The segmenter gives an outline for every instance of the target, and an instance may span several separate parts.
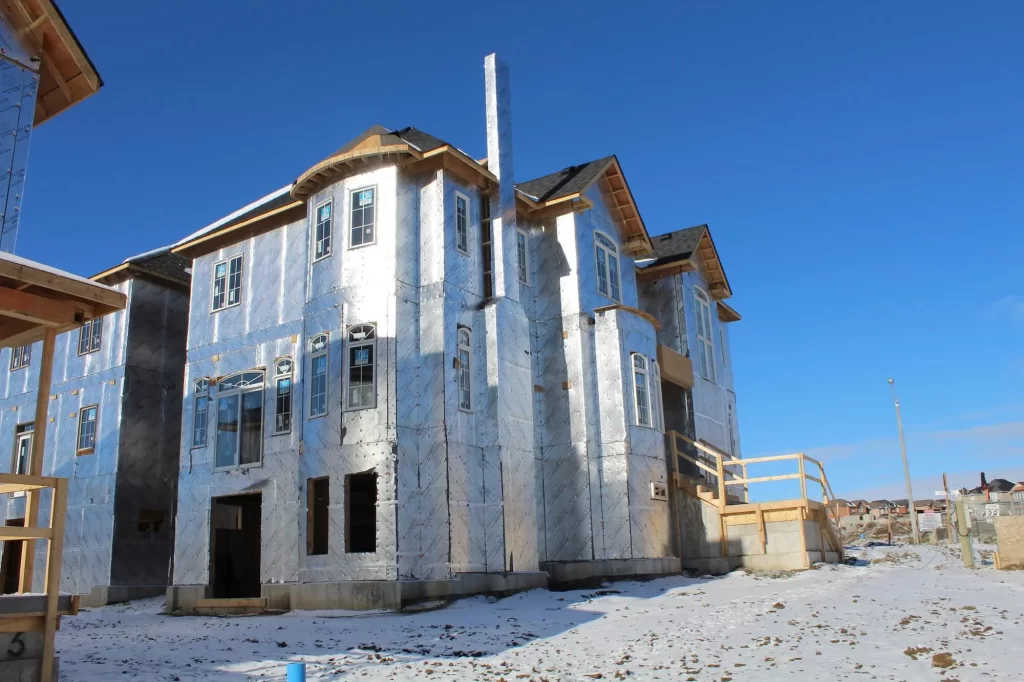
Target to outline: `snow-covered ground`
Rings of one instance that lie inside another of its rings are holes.
[[[616,582],[597,590],[554,592],[537,590],[500,600],[477,598],[462,600],[446,608],[410,614],[327,612],[224,618],[163,616],[161,599],[86,611],[63,620],[57,643],[63,679],[83,682],[128,679],[163,680],[283,680],[287,661],[306,661],[310,680],[364,679],[485,680],[492,682],[616,679],[763,682],[782,680],[893,680],[916,681],[1023,680],[1020,651],[1024,643],[1024,573],[997,572],[988,564],[972,572],[963,568],[955,551],[945,548],[897,546],[854,550],[859,566],[833,566],[777,577],[736,573],[713,579],[668,578],[645,582]],[[935,660],[952,668],[932,667]]]

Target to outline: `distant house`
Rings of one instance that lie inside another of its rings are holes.
[[[854,505],[845,499],[837,499],[831,501],[831,506],[832,512],[835,518],[844,518],[850,516]]]
[[[899,515],[903,515],[908,513],[908,499],[900,499],[898,500],[893,500],[891,509],[889,513],[894,513]]]
[[[894,504],[888,500],[876,500],[869,503],[869,513],[873,519],[887,518]]]
[[[860,516],[867,515],[869,512],[869,503],[865,500],[861,499],[859,500],[854,500],[850,502],[852,508],[850,514]]]
[[[980,501],[993,502],[1010,501],[1016,499],[1024,499],[1024,496],[1020,497],[1014,497],[1013,490],[1018,485],[1008,480],[1000,478],[997,478],[987,482],[988,490],[988,494],[986,499],[984,488],[980,486],[969,490],[965,497],[965,501],[970,502],[976,502]]]
[[[1016,501],[1024,501],[1024,482],[1020,482],[1015,485],[1011,491],[1012,499]]]

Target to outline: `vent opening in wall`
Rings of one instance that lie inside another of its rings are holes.
[[[668,489],[666,483],[660,482],[652,481],[650,485],[651,491],[651,500],[667,501],[668,497]]]
[[[307,484],[307,555],[324,555],[328,553],[329,523],[329,506],[330,502],[329,489],[329,478],[308,479]]]
[[[346,553],[372,553],[376,551],[376,532],[377,474],[371,471],[366,473],[346,475]]]

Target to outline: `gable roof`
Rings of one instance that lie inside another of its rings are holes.
[[[444,168],[485,189],[497,182],[497,178],[481,164],[454,146],[434,136],[412,127],[391,130],[380,125],[374,125],[330,155],[301,174],[292,185],[291,196],[298,200],[305,200],[327,185],[335,182],[351,172],[361,172],[381,163],[398,163],[403,165],[426,161]]]
[[[609,156],[579,165],[567,167],[559,171],[524,182],[516,184],[516,189],[535,201],[540,203],[583,192],[596,180],[615,157]]]
[[[523,210],[527,215],[538,217],[549,209],[557,213],[583,208],[592,208],[592,202],[582,195],[596,184],[612,216],[616,221],[624,243],[622,248],[634,256],[648,256],[651,252],[651,240],[617,158],[613,155],[566,168],[516,185],[517,197],[521,201]]]
[[[651,237],[651,242],[653,247],[654,257],[637,263],[639,276],[653,279],[671,274],[696,270],[697,266],[693,259],[694,254],[699,254],[707,269],[712,297],[719,301],[732,296],[731,288],[707,224],[702,224]],[[720,312],[728,322],[740,319],[739,314],[730,308]]]

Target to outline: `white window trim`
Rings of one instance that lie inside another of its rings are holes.
[[[457,383],[457,387],[458,407],[460,411],[467,413],[472,413],[473,409],[473,379],[472,372],[473,364],[472,333],[469,327],[457,327],[457,358],[458,362]],[[462,401],[462,385],[461,380],[464,371],[468,378],[469,406],[463,406]],[[462,367],[462,351],[465,351],[467,360],[466,367]],[[463,344],[461,338],[464,333],[467,338],[468,344]]]
[[[379,194],[377,190],[377,185],[374,184],[349,191],[348,196],[347,214],[346,218],[347,244],[349,250],[359,249],[365,247],[375,245],[378,232],[379,219],[378,202]],[[373,205],[374,207],[373,240],[356,245],[352,245],[352,220],[353,200],[354,194],[372,189],[374,193]]]
[[[11,348],[11,352],[10,371],[13,372],[28,368],[31,360],[31,350],[32,344],[26,344],[21,346]],[[15,367],[15,357],[19,358],[20,362]]]
[[[325,417],[329,412],[329,393],[330,363],[329,359],[330,339],[329,332],[322,332],[317,334],[310,340],[309,351],[310,362],[309,367],[309,405],[308,420],[316,419]],[[325,356],[325,364],[324,377],[325,381],[324,404],[324,408],[323,412],[314,414],[312,409],[313,393],[313,382],[314,374],[313,365],[315,360],[321,356]],[[325,344],[322,350],[317,351],[313,349],[314,342],[322,336],[325,338]]]
[[[702,361],[707,363],[707,374],[701,370],[702,366],[701,358],[698,358],[698,372],[702,378],[716,384],[717,373],[715,365],[715,349],[713,329],[705,329],[705,335],[700,334],[701,321],[706,321],[708,325],[713,325],[713,319],[711,313],[711,300],[706,291],[695,285],[693,289],[694,307],[695,315],[700,318],[695,327],[698,341],[697,348],[699,353],[701,341],[704,345],[706,354]],[[707,318],[703,317],[706,310]]]
[[[465,194],[455,191],[454,210],[455,244],[457,252],[469,257],[470,240],[469,240],[471,216],[471,211],[469,199]],[[466,207],[466,220],[465,243],[465,248],[459,247],[458,212],[458,205],[459,199],[464,200]]]
[[[526,286],[530,286],[530,269],[529,246],[529,236],[527,232],[521,229],[517,229],[516,254],[517,276],[520,284]],[[520,271],[519,264],[518,236],[522,235],[524,244],[523,255],[524,261],[522,271]]]
[[[621,261],[619,261],[619,249],[615,241],[606,233],[596,229],[594,233],[595,263],[595,280],[599,294],[617,302],[621,302],[622,291],[621,278]],[[600,288],[600,279],[598,273],[598,262],[603,252],[606,258],[606,272],[608,280],[608,293],[602,292]],[[614,258],[616,262],[615,274],[616,286],[612,287],[612,275],[610,262]],[[599,242],[597,235],[602,236],[614,245],[614,250]],[[618,299],[612,294],[616,288],[619,292]]]
[[[315,206],[313,212],[313,228],[311,231],[311,254],[313,255],[312,262],[316,263],[326,259],[333,255],[334,238],[335,230],[334,232],[335,223],[332,203],[334,199],[328,199]],[[331,217],[327,220],[330,224],[330,236],[328,240],[329,245],[325,254],[319,257],[316,256],[317,236],[317,229],[320,223],[319,218],[319,210],[326,205],[331,205]]]
[[[27,440],[27,451],[25,461],[25,469],[24,474],[29,474],[31,467],[32,450],[34,435],[34,422],[29,422],[22,424],[16,424],[15,431],[15,445],[11,469],[11,473],[18,474],[21,444],[22,440]],[[12,498],[25,497],[25,491],[17,491],[12,493]],[[27,427],[30,423],[33,427],[32,430],[23,430],[19,432],[18,428]]]
[[[208,445],[209,431],[210,402],[209,379],[205,377],[201,377],[193,381],[193,417],[191,429],[191,444],[190,449],[197,449],[204,448]],[[206,422],[203,443],[196,443],[195,436],[197,424],[196,418],[198,414],[198,400],[202,397],[206,397]],[[205,388],[200,389],[201,382],[205,382]]]
[[[663,398],[661,386],[661,379],[660,366],[655,357],[649,358],[650,376],[650,382],[652,409],[651,413],[653,428],[661,432],[665,432],[664,421],[664,413]]]
[[[244,254],[236,254],[221,260],[214,263],[212,269],[210,300],[210,313],[212,314],[241,305],[244,288],[244,279],[245,267]],[[227,303],[230,299],[229,293],[230,289],[230,262],[236,258],[240,259],[240,277],[238,303]],[[216,271],[217,265],[225,264],[225,306],[218,308],[213,308],[214,304],[216,288]]]
[[[259,392],[261,396],[262,407],[260,447],[259,461],[245,464],[240,464],[240,449],[241,439],[240,434],[236,442],[235,457],[235,464],[220,466],[216,466],[217,458],[216,431],[214,436],[213,455],[214,471],[230,471],[258,467],[262,467],[265,450],[266,416],[266,372],[262,369],[252,369],[234,373],[221,378],[217,382],[218,388],[222,381],[238,375],[250,372],[258,372],[263,375],[263,380],[259,386],[248,386],[231,389],[222,392],[218,389],[211,397],[216,399],[213,403],[214,407],[215,425],[219,423],[219,399],[225,396],[239,395],[239,424],[241,424],[241,397],[244,393]]]
[[[76,433],[76,456],[87,456],[95,453],[99,433],[98,426],[98,404],[93,404],[80,407],[78,415],[78,427]],[[92,447],[86,448],[81,447],[82,428],[85,411],[95,409],[95,417],[93,421],[93,442]]]
[[[103,317],[96,317],[83,323],[79,330],[79,336],[77,349],[79,356],[87,355],[98,352],[102,348],[103,340]],[[100,324],[100,339],[98,345],[94,348],[92,348],[93,329],[96,324]],[[89,342],[87,350],[82,351],[82,339],[88,326],[88,336]]]
[[[634,352],[630,354],[630,365],[633,375],[633,390],[635,417],[635,425],[646,428],[654,428],[653,422],[651,381],[650,362],[648,358],[642,354]],[[648,423],[643,423],[641,420],[640,402],[638,393],[637,374],[644,374],[645,382],[645,391],[646,407]],[[639,369],[635,363],[635,359],[639,357],[643,361],[644,367]]]
[[[344,406],[343,411],[350,412],[372,409],[376,409],[378,395],[377,386],[378,374],[377,367],[378,363],[376,330],[377,324],[368,322],[347,326],[345,333],[345,345],[343,349],[343,388]],[[351,349],[364,346],[372,346],[372,369],[373,373],[372,388],[373,399],[369,405],[350,406],[349,402],[350,384],[350,354]],[[349,341],[349,335],[351,331],[364,326],[372,327],[374,331],[373,339],[354,342]]]
[[[272,430],[272,435],[286,435],[291,433],[295,414],[295,403],[294,360],[289,356],[275,358],[273,366],[274,370],[273,380],[274,394],[274,411],[273,409],[274,422]],[[278,430],[277,423],[277,407],[280,396],[280,389],[279,382],[284,379],[290,380],[289,389],[290,402],[289,405],[289,428],[286,430]],[[279,367],[284,360],[289,363],[290,370],[287,372],[282,372]]]

